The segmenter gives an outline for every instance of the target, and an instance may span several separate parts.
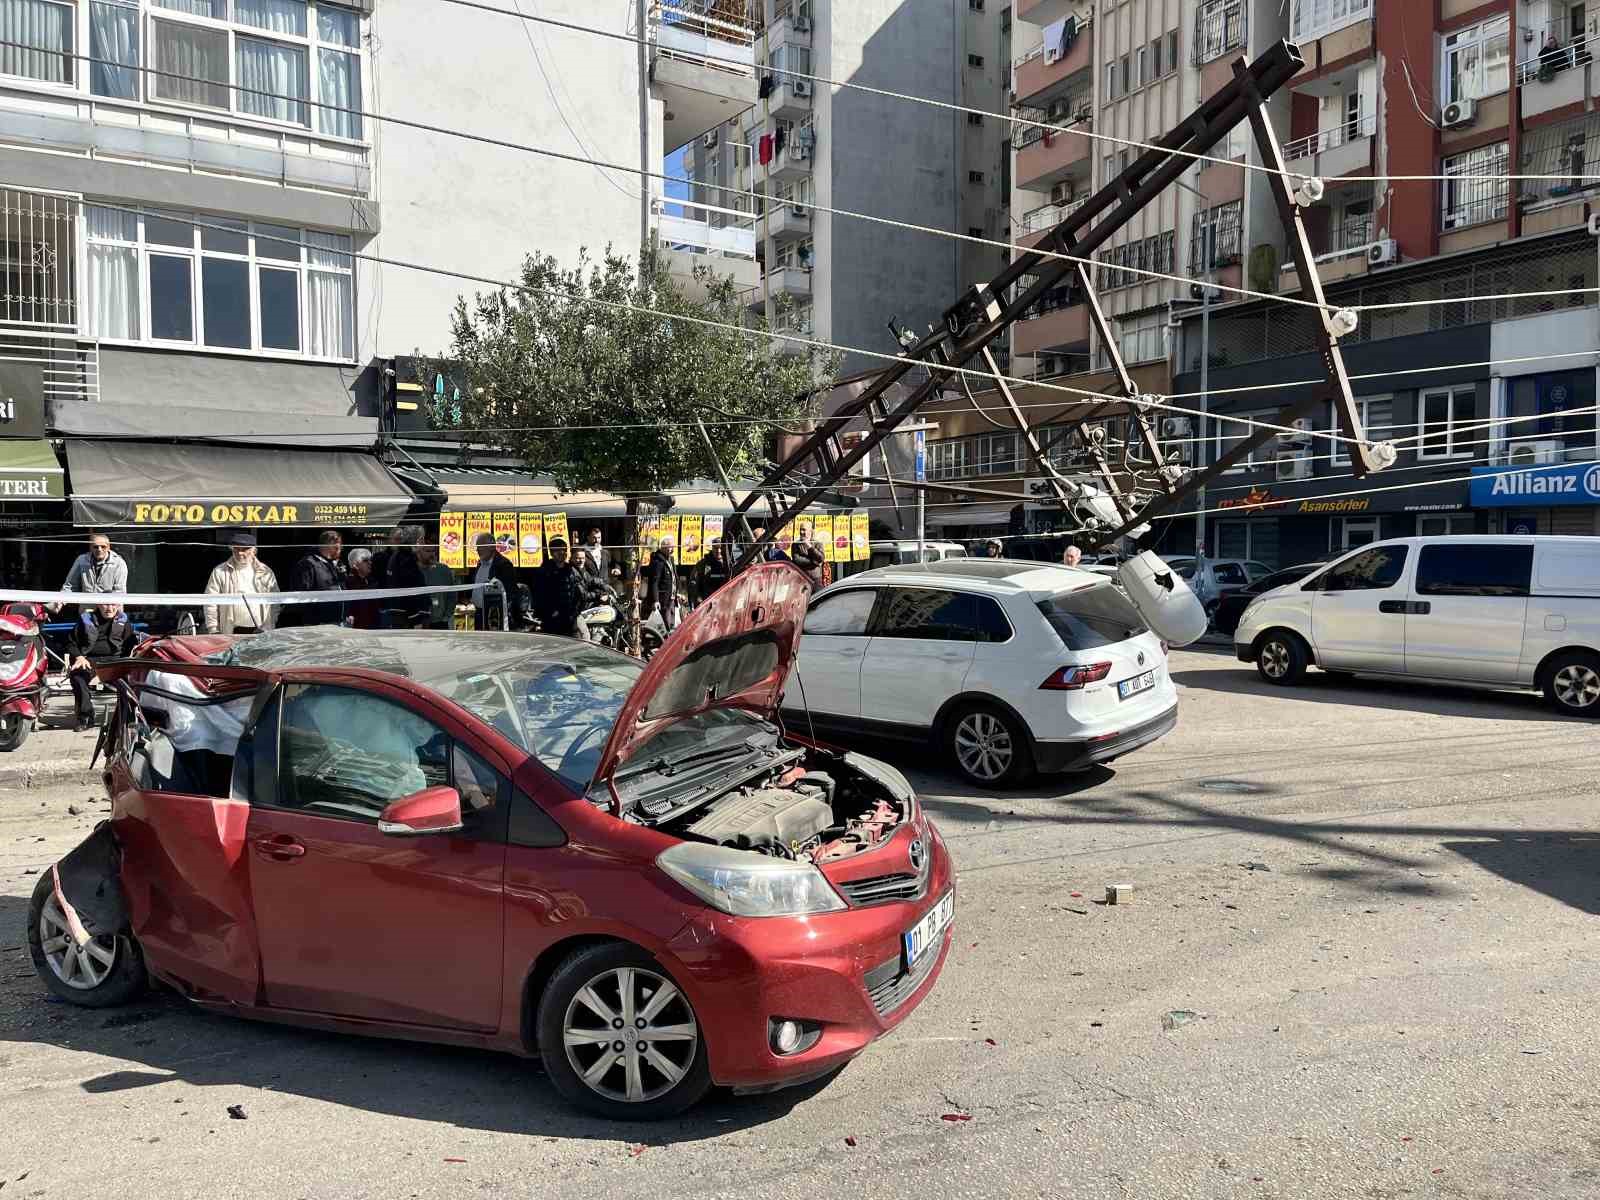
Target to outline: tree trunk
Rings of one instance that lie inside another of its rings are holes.
[[[639,570],[641,537],[638,516],[638,499],[630,496],[625,502],[626,513],[623,554],[623,598],[628,616],[625,651],[636,657],[642,657],[641,636],[641,611],[639,591]]]

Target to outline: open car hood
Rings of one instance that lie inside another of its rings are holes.
[[[594,777],[609,786],[614,772],[658,732],[678,721],[714,708],[738,708],[768,720],[775,720],[779,698],[796,656],[810,593],[806,577],[790,563],[774,562],[748,567],[701,604],[655,653],[626,698],[601,755]]]

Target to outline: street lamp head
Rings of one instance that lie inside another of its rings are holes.
[[[1323,181],[1315,176],[1302,176],[1294,194],[1295,203],[1301,207],[1307,207],[1320,201],[1325,193]]]

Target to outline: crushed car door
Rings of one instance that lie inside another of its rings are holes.
[[[233,795],[230,781],[238,730],[244,728],[265,676],[257,670],[147,661],[122,662],[99,672],[117,687],[120,699],[109,732],[108,784],[113,803],[112,825],[121,854],[121,878],[130,924],[152,971],[201,997],[256,1004],[260,985],[260,958],[245,859],[248,802]]]

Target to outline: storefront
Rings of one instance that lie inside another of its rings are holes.
[[[1511,465],[1473,468],[1470,495],[1473,507],[1486,512],[1489,532],[1518,534],[1600,535],[1600,465],[1593,461],[1542,465],[1529,467]]]
[[[59,560],[71,541],[64,470],[45,434],[43,367],[35,362],[0,360],[0,578],[17,587],[50,587],[60,582],[55,576]]]

